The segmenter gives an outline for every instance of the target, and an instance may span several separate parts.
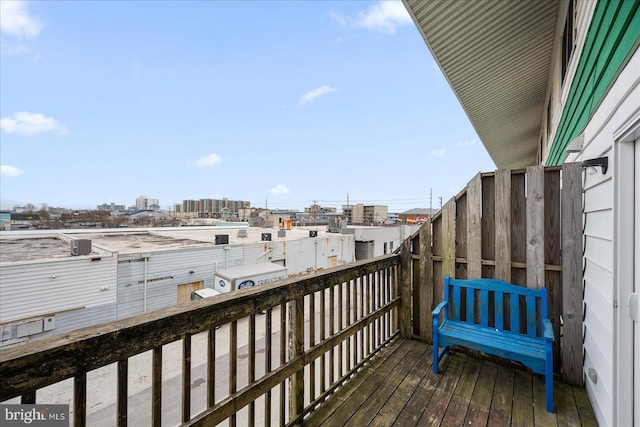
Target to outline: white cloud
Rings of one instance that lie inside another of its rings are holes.
[[[468,140],[466,141],[461,141],[456,144],[459,146],[472,146],[476,144],[476,140]]]
[[[270,190],[269,189],[269,193],[273,195],[277,195],[286,194],[290,192],[290,191],[288,188],[281,184],[278,184],[277,186]]]
[[[32,52],[31,48],[25,45],[19,44],[9,44],[4,42],[0,42],[0,53],[4,56],[10,56],[28,54]]]
[[[0,1],[0,32],[19,38],[35,38],[40,33],[42,26],[39,22],[29,15],[26,2],[19,0],[11,1]]]
[[[24,171],[21,169],[13,166],[7,165],[0,165],[0,176],[15,177],[21,175]]]
[[[383,0],[358,13],[358,16],[354,18],[350,17],[345,17],[336,13],[330,13],[330,17],[339,23],[339,25],[360,28],[364,28],[389,34],[394,34],[397,27],[405,25],[412,24],[412,20],[406,9],[401,1],[391,1]]]
[[[207,155],[200,158],[195,162],[196,165],[202,167],[208,167],[213,166],[222,162],[222,158],[218,155],[213,153],[208,155]]]
[[[435,149],[437,150],[433,150],[431,153],[432,156],[437,158],[441,158],[445,156],[445,150],[443,149]]]
[[[325,85],[313,90],[306,93],[300,98],[299,103],[300,105],[304,105],[309,102],[325,94],[337,91],[338,90],[328,85]]]
[[[0,119],[0,129],[8,133],[15,133],[29,135],[34,135],[40,133],[54,131],[61,133],[66,133],[67,131],[66,127],[61,124],[56,120],[39,113],[19,112],[14,114],[12,118],[6,117]]]

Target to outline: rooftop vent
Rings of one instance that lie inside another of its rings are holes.
[[[309,230],[309,237],[317,237],[317,230]]]
[[[215,245],[229,244],[229,236],[226,234],[218,234],[220,235],[215,235]]]
[[[239,229],[237,235],[237,237],[241,238],[245,238],[248,237],[248,233],[246,229]]]
[[[279,229],[277,235],[279,237],[286,237],[286,230],[284,229]]]
[[[270,233],[262,233],[261,238],[262,241],[271,241],[272,239],[272,234]]]
[[[92,241],[89,239],[75,239],[70,241],[70,250],[72,256],[76,256],[87,255],[91,253],[92,247]]]

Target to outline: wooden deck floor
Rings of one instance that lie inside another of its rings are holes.
[[[543,378],[529,373],[522,369],[453,351],[441,361],[440,374],[433,374],[431,360],[431,346],[416,341],[397,339],[379,353],[370,364],[357,374],[304,421],[305,426],[479,426],[597,426],[593,411],[584,388],[570,386],[558,381],[554,382],[555,413],[548,413],[545,409],[545,388]]]

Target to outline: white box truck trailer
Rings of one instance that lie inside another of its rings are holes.
[[[264,263],[260,264],[239,266],[229,268],[216,272],[214,276],[214,290],[223,293],[265,284],[284,279],[288,276],[286,267],[272,263]]]

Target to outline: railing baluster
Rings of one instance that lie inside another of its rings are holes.
[[[255,328],[256,322],[254,313],[252,313],[249,318],[248,358],[248,383],[250,387],[255,382],[256,362],[256,345],[255,341],[256,337]],[[249,426],[252,427],[255,425],[255,400],[249,404]]]
[[[83,372],[74,377],[74,426],[79,427],[86,425],[86,374],[87,373]]]
[[[364,277],[360,276],[358,279],[359,283],[360,297],[360,309],[359,311],[360,317],[358,318],[363,319],[365,312],[365,306]],[[365,349],[364,345],[365,343],[365,339],[366,327],[360,330],[359,334],[360,338],[360,360],[363,360],[365,356]]]
[[[286,354],[287,348],[286,344],[287,334],[286,327],[286,323],[287,303],[280,304],[280,366],[283,366],[286,362]],[[280,399],[279,406],[280,414],[279,412],[280,424],[281,426],[285,426],[286,422],[285,412],[286,404],[285,400],[286,398],[286,385],[284,380],[280,385]]]
[[[229,340],[229,394],[232,395],[237,391],[237,355],[238,350],[237,345],[237,320],[235,320],[230,323]],[[235,427],[236,423],[236,414],[234,413],[229,419],[229,424],[231,427]]]
[[[265,325],[265,375],[272,371],[272,367],[271,359],[272,357],[272,309],[270,308],[266,310]],[[272,393],[271,389],[268,389],[265,394],[265,414],[264,425],[267,427],[271,427],[271,407]]]
[[[345,323],[345,327],[349,327],[351,324],[351,280],[348,280],[345,285],[346,287],[345,315],[346,315]],[[352,338],[350,335],[345,342],[346,346],[345,353],[346,369],[347,373],[351,368],[351,350]]]
[[[209,408],[215,405],[215,388],[216,372],[215,374],[216,366],[215,362],[216,358],[216,335],[215,328],[213,328],[208,330],[207,355],[207,405]]]
[[[189,421],[190,417],[191,397],[191,335],[187,333],[183,339],[183,354],[182,377],[182,421],[185,422]]]
[[[367,274],[366,276],[367,304],[367,316],[372,312],[372,289],[371,274]],[[367,355],[372,352],[373,332],[373,324],[369,323],[367,326],[366,345],[367,351]]]
[[[325,303],[326,295],[326,289],[322,289],[320,292],[320,340],[323,341],[326,339],[326,301]],[[320,366],[320,392],[324,393],[326,389],[326,385],[325,380],[327,374],[326,369],[326,353],[321,355]]]
[[[344,283],[340,283],[338,286],[338,332],[342,331],[344,327],[343,321],[344,299]],[[342,378],[343,374],[343,347],[345,342],[340,340],[338,350],[338,378]]]
[[[375,309],[379,309],[381,306],[381,276],[379,271],[375,273]],[[375,322],[376,324],[376,334],[375,347],[377,348],[380,344],[382,342],[382,338],[381,318],[377,318]]]
[[[161,426],[162,412],[162,368],[162,345],[153,349],[152,370],[152,425],[156,427]]]
[[[123,427],[127,426],[128,395],[128,359],[123,359],[117,362],[117,425]]]
[[[329,312],[330,310],[329,332],[330,336],[333,336],[335,331],[335,295],[334,286],[330,286],[330,301]],[[335,377],[335,353],[333,345],[330,350],[330,385],[333,385]]]
[[[315,303],[316,293],[311,293],[309,297],[309,346],[312,347],[315,345],[316,339],[316,318]],[[316,379],[315,368],[316,364],[315,359],[310,362],[310,399],[311,401],[315,400],[316,390]]]
[[[34,391],[24,394],[21,397],[21,404],[35,404],[36,402],[36,392],[34,389]]]

